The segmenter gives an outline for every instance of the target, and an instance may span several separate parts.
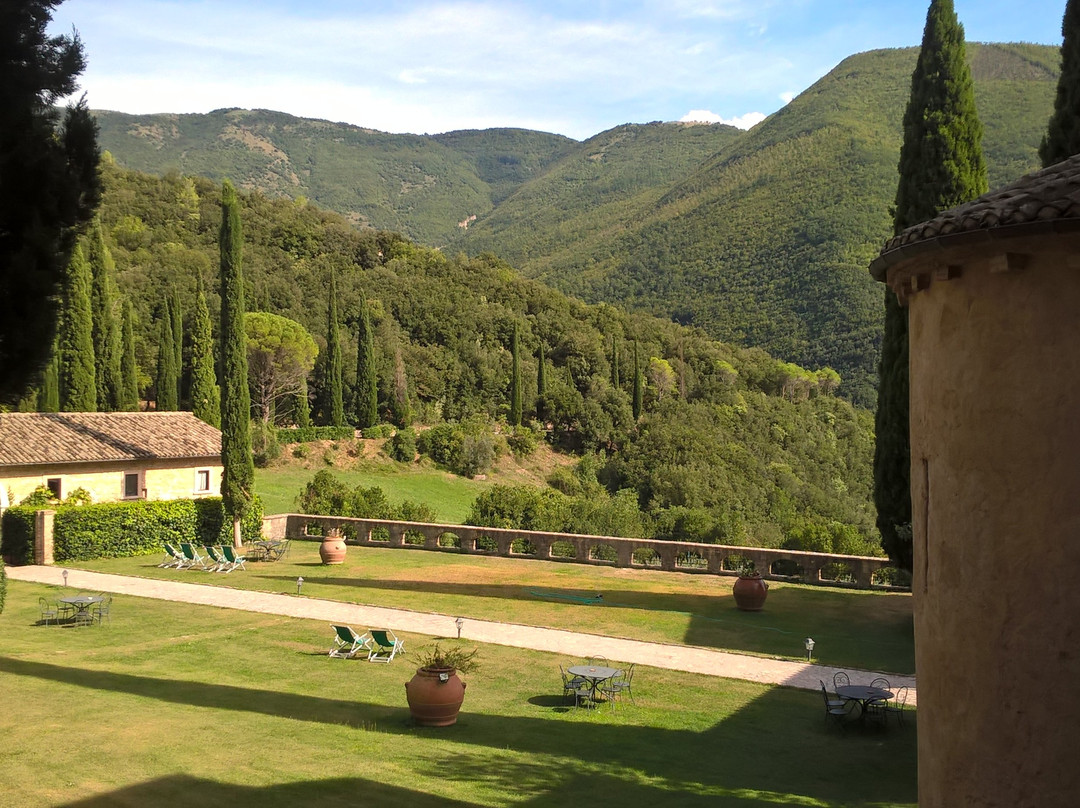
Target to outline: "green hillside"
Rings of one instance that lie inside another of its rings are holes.
[[[763,347],[776,355],[809,367],[832,366],[841,372],[844,393],[866,406],[873,405],[883,292],[866,273],[866,266],[891,232],[890,208],[895,192],[901,121],[917,50],[874,51],[851,57],[761,125],[723,145],[688,178],[676,182],[661,199],[613,191],[602,171],[582,182],[573,159],[566,158],[476,223],[459,242],[469,251],[493,250],[525,273],[585,299],[618,303],[700,327],[718,339]],[[1036,149],[1051,111],[1059,49],[1032,45],[971,45],[970,50],[992,186],[1005,183],[1038,166]],[[551,196],[540,189],[571,188],[577,192]],[[645,152],[636,159],[641,173],[649,170]]]
[[[229,109],[202,115],[133,115],[104,111],[95,112],[100,128],[99,142],[125,167],[158,174],[172,171],[219,180],[229,177],[241,189],[258,190],[270,196],[305,197],[346,216],[352,222],[377,229],[396,230],[430,245],[444,244],[458,232],[458,223],[473,215],[485,214],[516,185],[540,171],[575,141],[557,135],[504,129],[480,133],[491,146],[487,151],[476,147],[476,136],[458,132],[434,137],[385,133],[344,124],[298,118],[274,111]]]

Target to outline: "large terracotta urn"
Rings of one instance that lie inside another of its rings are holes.
[[[343,563],[346,555],[346,545],[340,529],[333,528],[327,531],[322,540],[319,550],[322,563],[326,565],[334,565]]]
[[[407,699],[412,717],[416,724],[424,726],[448,726],[456,723],[459,711],[464,698],[466,683],[461,680],[453,668],[430,668],[420,667],[410,681],[405,684]]]
[[[763,608],[767,595],[768,586],[758,573],[740,574],[735,583],[733,589],[733,593],[738,609],[746,611],[757,611]]]

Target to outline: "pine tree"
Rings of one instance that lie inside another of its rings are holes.
[[[1062,66],[1057,87],[1053,113],[1050,119],[1047,132],[1040,146],[1039,153],[1044,167],[1058,163],[1080,152],[1080,2],[1067,1],[1062,23],[1063,42],[1061,49]]]
[[[378,396],[377,373],[375,365],[374,342],[369,310],[366,299],[362,298],[359,318],[355,400],[356,406],[356,425],[361,429],[373,427],[378,423]]]
[[[963,29],[958,21],[951,0],[931,0],[920,52],[912,80],[911,96],[903,118],[904,138],[899,161],[899,179],[894,216],[894,230],[897,234],[948,209],[979,196],[987,190],[987,173],[981,147],[982,127],[976,111],[973,84],[966,58]],[[909,527],[911,520],[907,310],[900,306],[894,294],[887,290],[884,335],[880,366],[874,466],[874,495],[883,548],[897,564],[910,571],[913,562]]]
[[[331,269],[330,274],[327,329],[326,377],[324,414],[330,425],[338,427],[345,424],[343,396],[342,357],[339,333],[336,274],[335,270]]]
[[[219,239],[220,262],[221,324],[220,330],[222,374],[221,407],[223,475],[221,489],[224,510],[233,520],[234,546],[242,547],[241,522],[252,506],[254,487],[254,470],[250,429],[250,398],[244,318],[245,310],[242,267],[242,238],[239,205],[235,189],[230,182],[224,181],[222,192],[222,220]]]
[[[635,340],[634,345],[633,359],[634,365],[632,407],[632,413],[636,422],[640,418],[642,413],[644,387],[644,382],[641,370],[638,351],[638,344]]]
[[[177,370],[175,364],[175,356],[170,306],[166,299],[159,323],[159,338],[157,362],[157,372],[155,378],[156,399],[155,406],[157,411],[169,412],[178,410],[177,385]]]
[[[193,415],[211,425],[219,428],[221,421],[220,391],[217,383],[214,356],[214,346],[210,316],[201,277],[197,281],[196,302],[194,314],[190,356],[190,398]]]
[[[512,364],[511,395],[509,421],[511,426],[520,426],[523,418],[523,397],[518,324],[515,323],[512,334],[511,347]]]
[[[134,333],[134,321],[132,307],[130,300],[125,299],[122,310],[122,343],[120,361],[120,409],[124,411],[137,411],[139,407],[139,390],[138,369],[135,350]]]
[[[546,374],[547,376],[545,348],[541,341],[539,348],[538,359],[537,382],[536,419],[542,422],[546,421],[547,413],[547,403],[546,399],[547,389]]]
[[[91,304],[92,280],[90,266],[81,245],[75,245],[65,281],[63,311],[61,317],[62,328],[59,347],[59,385],[61,409],[66,412],[96,412],[97,397]]]
[[[120,336],[117,319],[115,277],[115,263],[105,242],[100,220],[96,220],[88,239],[87,254],[92,274],[92,325],[95,356],[95,370],[98,408],[102,411],[114,411],[120,408],[119,400],[120,372]]]

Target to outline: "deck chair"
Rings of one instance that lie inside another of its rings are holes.
[[[246,570],[244,563],[246,559],[245,555],[236,553],[233,547],[228,545],[222,545],[220,550],[224,557],[225,562],[227,566],[224,571],[227,573],[232,571],[237,568]]]
[[[396,654],[405,652],[403,641],[397,638],[390,629],[383,630],[369,630],[368,634],[371,639],[371,645],[369,649],[368,661],[391,662]]]
[[[192,568],[196,566],[204,570],[208,570],[207,559],[190,543],[185,542],[180,545],[182,551],[185,558],[185,564],[184,568]]]
[[[210,545],[205,545],[204,549],[210,560],[206,568],[210,571],[214,572],[223,571],[230,566],[221,552],[221,548]]]
[[[369,650],[371,646],[371,639],[368,634],[359,635],[350,626],[331,625],[335,632],[334,641],[335,645],[330,650],[328,656],[346,659],[352,658],[364,650]]]
[[[157,567],[165,568],[174,567],[181,568],[186,564],[186,560],[182,551],[170,543],[164,543],[165,551],[165,556],[161,563]]]

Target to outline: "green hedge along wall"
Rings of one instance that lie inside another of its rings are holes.
[[[224,517],[220,497],[195,500],[143,501],[57,507],[54,522],[54,560],[60,562],[144,555],[163,552],[163,543],[232,544],[232,526]],[[15,563],[32,563],[34,508],[19,506],[5,510],[1,525],[3,554]],[[254,508],[241,526],[245,543],[261,538],[262,503],[256,498]]]

